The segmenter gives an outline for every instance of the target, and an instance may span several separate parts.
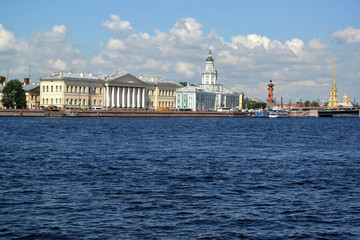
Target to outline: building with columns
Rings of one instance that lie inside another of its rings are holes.
[[[150,109],[155,110],[162,105],[170,107],[175,105],[176,82],[162,82],[160,78],[156,81],[144,81],[130,74],[98,75],[83,73],[54,73],[48,77],[40,78],[40,104],[43,106],[53,105],[63,109],[72,108],[89,108],[89,109],[101,107],[108,109],[114,108],[133,109]]]
[[[201,84],[193,86],[189,85],[183,88],[177,90],[176,97],[176,107],[180,110],[205,111],[216,111],[220,108],[229,108],[234,111],[242,108],[243,104],[243,100],[244,94],[241,92],[232,91],[226,88],[222,85],[218,83],[218,73],[214,66],[214,60],[212,56],[211,50],[210,50],[205,62],[205,68],[202,72],[202,80]]]

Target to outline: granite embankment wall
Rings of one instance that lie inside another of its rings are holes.
[[[0,117],[246,117],[248,113],[236,112],[193,112],[171,111],[135,111],[113,110],[105,110],[93,111],[89,110],[81,111],[76,110],[56,111],[37,110],[19,109],[0,109]]]
[[[319,117],[318,110],[311,110],[307,111],[289,111],[288,114],[289,117]]]

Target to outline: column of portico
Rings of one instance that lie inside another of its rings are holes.
[[[127,107],[130,108],[131,107],[130,102],[131,89],[128,87],[127,90],[128,88],[127,95]]]
[[[136,89],[138,90],[137,93],[137,108],[141,108],[141,88]]]
[[[107,108],[110,107],[110,91],[109,86],[106,86],[106,101],[105,105]]]
[[[122,90],[122,107],[125,108],[126,107],[125,96],[126,92],[125,91],[125,87],[123,87]]]
[[[146,108],[145,103],[145,88],[143,88],[142,91],[142,108]]]
[[[115,87],[111,87],[111,107],[110,105],[111,108],[115,107]]]
[[[136,100],[135,95],[136,97],[136,93],[135,88],[132,88],[132,106],[130,107],[135,108],[136,106],[136,101],[135,103]]]
[[[117,102],[116,107],[118,107],[119,109],[120,105],[120,87],[117,87]]]

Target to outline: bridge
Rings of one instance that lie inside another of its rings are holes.
[[[318,110],[318,116],[321,117],[357,117],[355,116],[360,117],[359,109],[357,108],[341,108],[337,109],[330,109]]]

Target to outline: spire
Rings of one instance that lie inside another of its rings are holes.
[[[335,63],[336,59],[334,56],[334,73],[333,82],[333,86],[336,86],[335,77]]]
[[[211,51],[209,48],[209,53],[207,58],[206,61],[206,62],[211,61],[213,62],[214,61],[212,57]]]

